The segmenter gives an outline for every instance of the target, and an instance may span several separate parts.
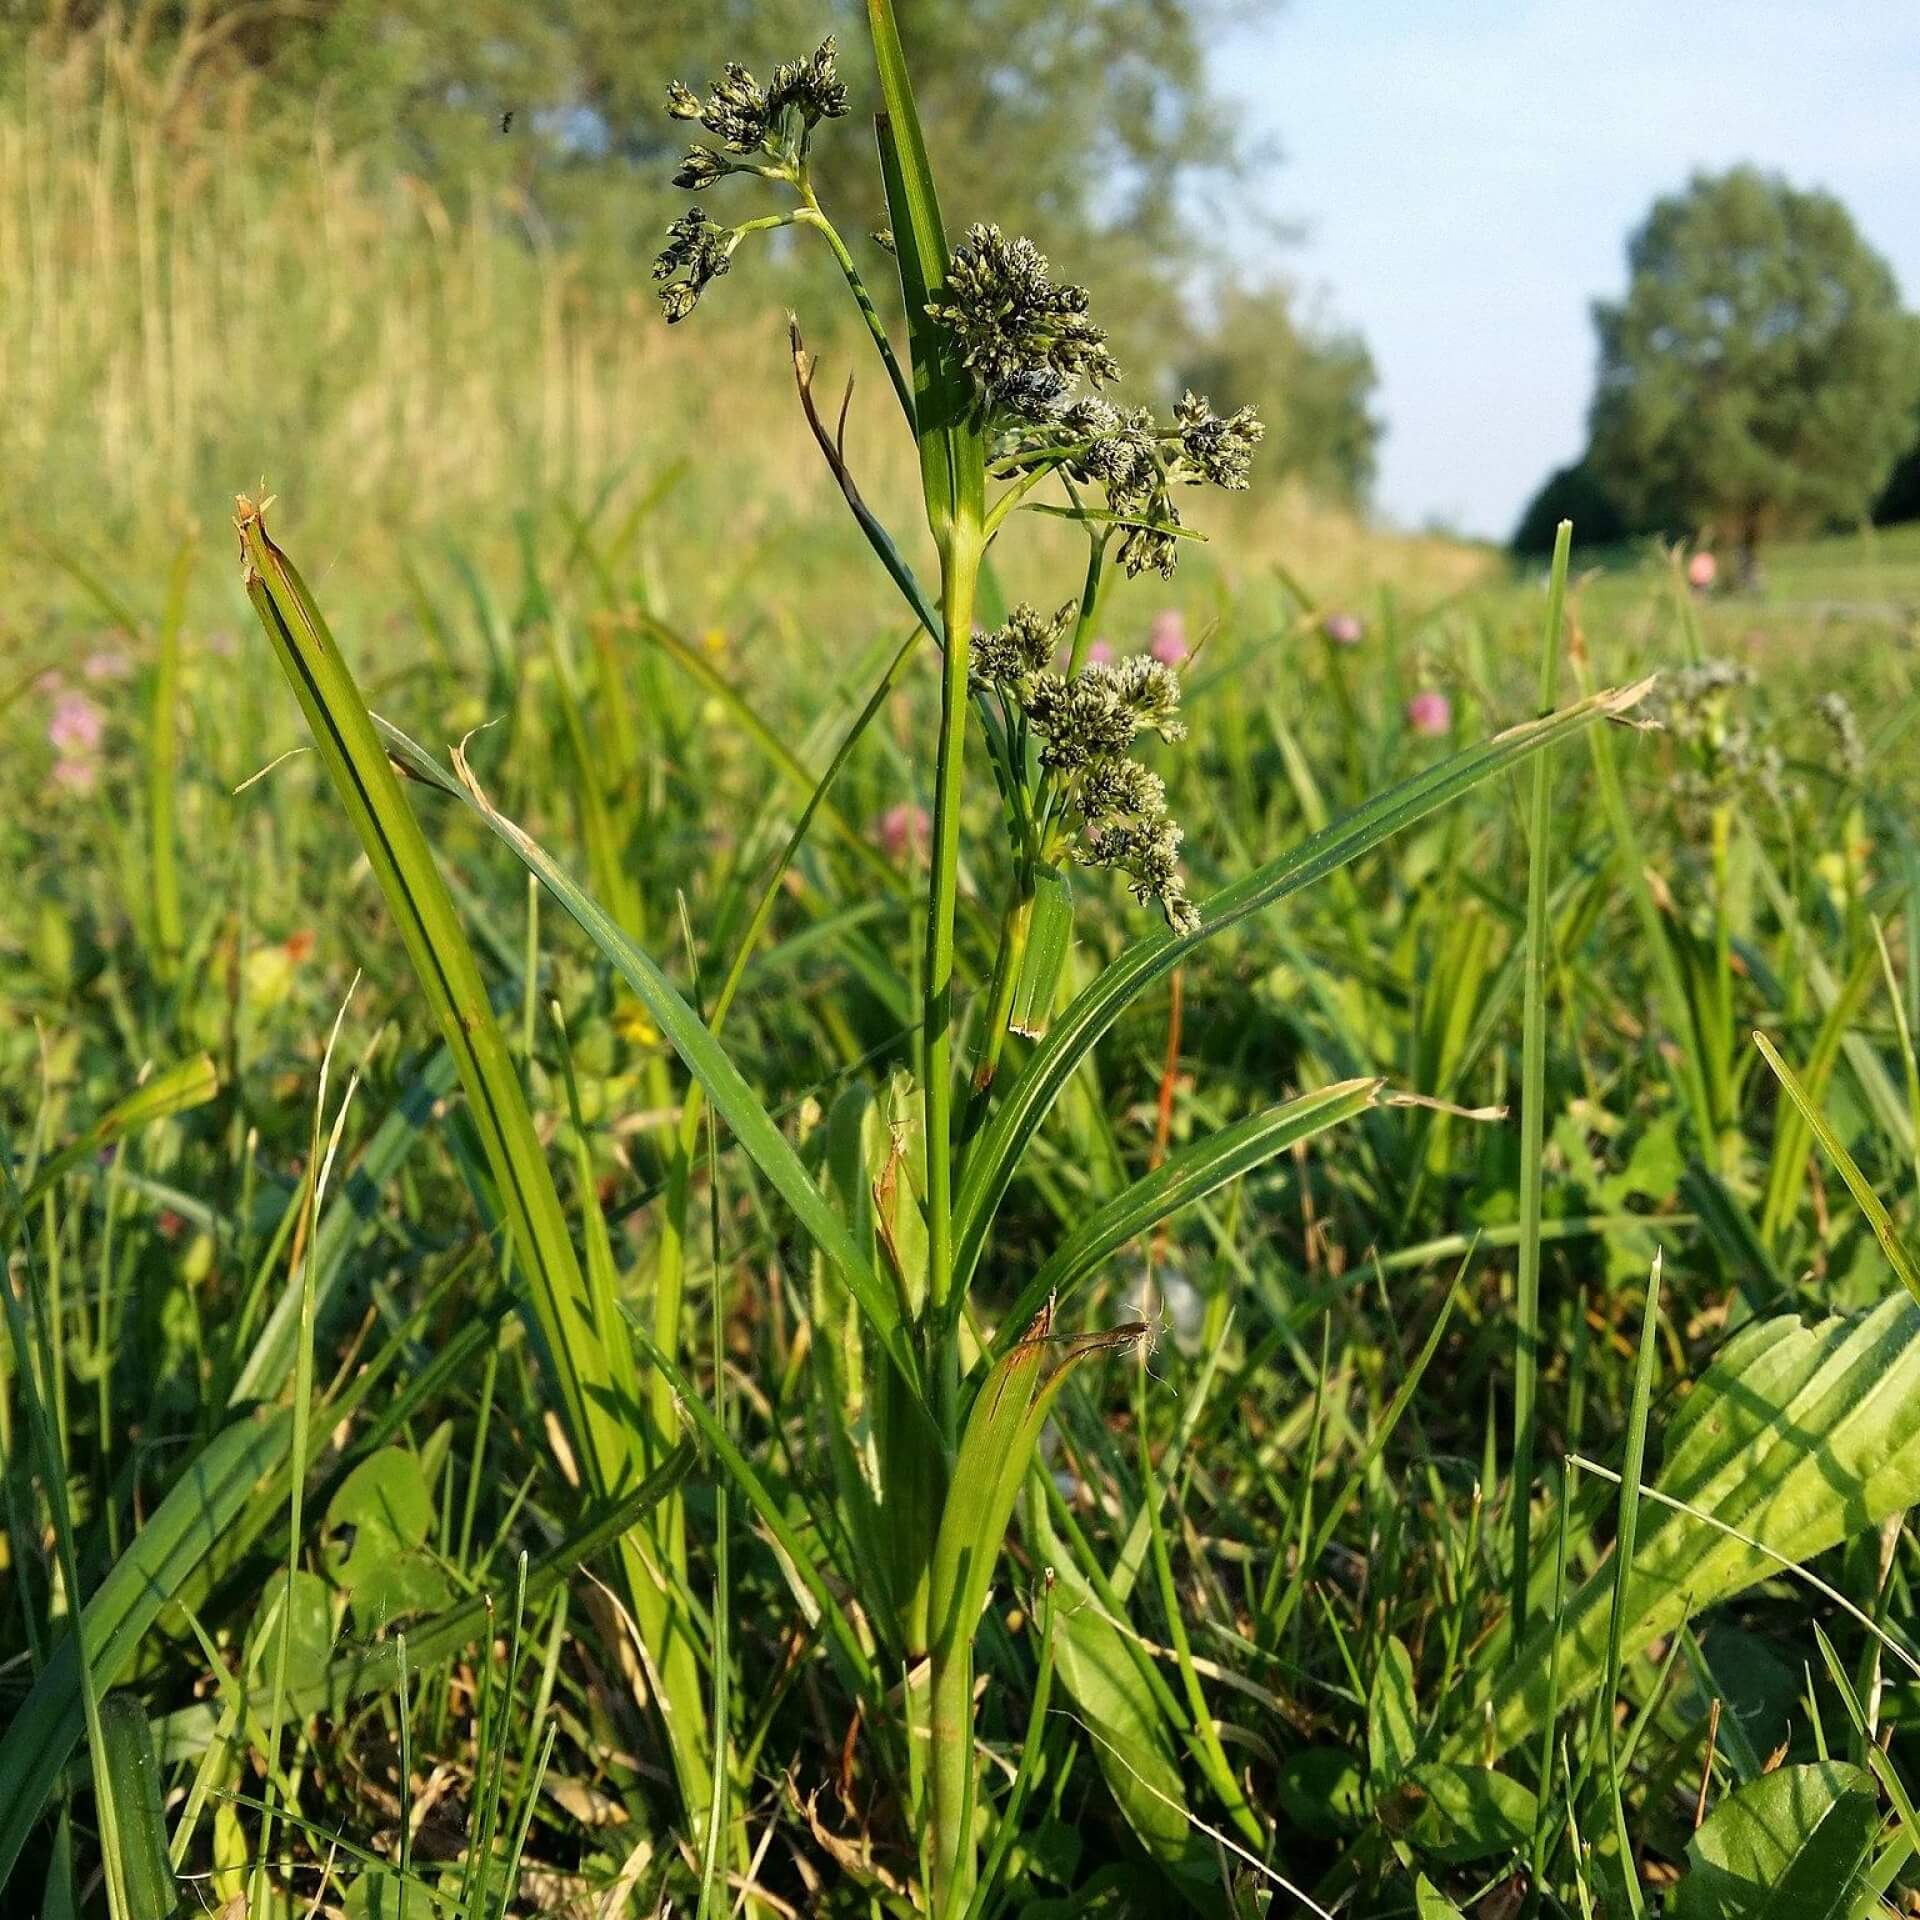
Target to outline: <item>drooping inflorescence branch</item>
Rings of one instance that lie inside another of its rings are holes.
[[[1170,817],[1162,781],[1129,755],[1143,731],[1177,742],[1180,683],[1174,671],[1151,659],[1089,664],[1084,659],[1104,557],[1110,550],[1125,574],[1174,574],[1181,542],[1195,536],[1183,523],[1175,493],[1186,485],[1245,490],[1264,428],[1251,407],[1223,416],[1189,390],[1165,421],[1146,406],[1118,407],[1101,392],[1122,378],[1086,287],[1060,278],[1033,240],[978,222],[959,239],[926,299],[925,314],[947,332],[972,388],[973,430],[985,438],[993,474],[1006,485],[987,511],[988,538],[1049,479],[1065,488],[1068,505],[1043,505],[1084,525],[1093,553],[1073,644],[1062,661],[1060,642],[1077,609],[1071,602],[1048,619],[1023,606],[1000,628],[974,635],[968,683],[985,718],[1023,862],[1072,859],[1125,873],[1137,898],[1158,905],[1176,931],[1191,925],[1193,912],[1178,873],[1179,828]],[[674,177],[677,185],[701,194],[736,173],[788,186],[799,202],[791,211],[723,227],[696,205],[674,222],[654,267],[667,320],[685,320],[749,233],[785,223],[811,226],[827,238],[858,301],[910,424],[916,411],[884,323],[808,178],[809,141],[821,122],[842,117],[850,106],[830,37],[808,58],[782,63],[764,89],[744,65],[732,61],[702,95],[678,82],[668,92],[669,113],[703,127],[715,143],[690,146]]]

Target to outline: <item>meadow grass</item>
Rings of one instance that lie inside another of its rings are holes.
[[[1367,536],[1294,502],[1222,516],[1171,592],[1118,582],[1097,636],[1138,652],[1156,613],[1185,612],[1187,745],[1161,757],[1199,926],[1157,933],[1120,886],[1077,872],[1058,978],[1022,991],[999,797],[959,765],[953,640],[1085,559],[1066,525],[938,595],[946,674],[818,464],[777,327],[684,344],[575,285],[568,262],[370,183],[321,142],[260,185],[241,130],[201,129],[183,161],[125,103],[94,123],[28,103],[0,125],[0,266],[32,277],[4,314],[13,504],[0,780],[14,885],[0,914],[8,1303],[0,1877],[21,1912],[657,1913],[1827,1913],[1901,1911],[1915,1837],[1905,1720],[1920,1697],[1904,1514],[1920,1493],[1920,1321],[1910,1247],[1920,1158],[1920,862],[1909,824],[1914,552],[1898,532],[1780,551],[1760,595],[1694,599],[1660,558],[1512,580],[1482,552]],[[848,452],[874,513],[911,529],[922,482],[882,376],[861,385]],[[266,467],[284,500],[241,507],[234,563],[212,474]],[[809,334],[830,366],[868,349],[859,326]]]

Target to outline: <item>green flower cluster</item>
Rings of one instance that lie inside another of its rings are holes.
[[[1763,715],[1756,715],[1747,696],[1756,681],[1752,668],[1744,664],[1711,658],[1676,671],[1666,683],[1656,712],[1686,757],[1677,774],[1677,798],[1697,806],[1727,803],[1745,790],[1757,790],[1780,803],[1786,799],[1783,758]]]
[[[669,226],[668,243],[657,256],[653,268],[654,279],[671,282],[659,291],[665,316],[670,324],[685,319],[693,310],[709,282],[728,272],[738,236],[733,229],[719,227],[696,205]],[[684,279],[671,278],[684,272]]]
[[[779,178],[794,178],[814,127],[822,120],[843,117],[848,110],[848,91],[838,75],[835,42],[831,36],[807,58],[780,64],[765,90],[744,66],[730,62],[704,99],[676,80],[668,89],[667,109],[674,119],[698,122],[721,143],[723,151],[704,144],[691,144],[673,178],[675,186],[702,193],[730,174],[744,172]],[[653,263],[664,314],[670,324],[692,314],[707,285],[727,271],[744,229],[718,227],[696,206],[669,228],[669,241]]]
[[[808,132],[823,119],[844,117],[848,110],[848,91],[838,75],[835,40],[830,35],[810,57],[780,64],[770,85],[763,92],[751,72],[737,62],[728,62],[721,79],[712,84],[705,102],[680,81],[669,84],[667,109],[674,119],[699,122],[733,154],[786,154],[793,145],[795,130],[790,115]],[[710,152],[697,146],[689,154]]]
[[[1049,618],[1022,604],[1004,626],[975,636],[969,668],[975,691],[998,696],[1010,727],[1030,732],[1040,764],[1056,783],[1049,797],[1050,814],[1070,826],[1072,856],[1083,865],[1124,872],[1137,901],[1157,904],[1175,933],[1191,932],[1199,919],[1177,868],[1182,831],[1169,815],[1164,783],[1129,753],[1142,733],[1176,744],[1187,732],[1178,715],[1180,684],[1174,671],[1147,656],[1086,666],[1069,675],[1052,666],[1056,648],[1075,609],[1071,601]]]
[[[1850,781],[1860,777],[1865,768],[1866,751],[1855,710],[1846,696],[1838,691],[1830,691],[1819,695],[1815,702],[1815,711],[1832,736],[1839,771]]]
[[[947,328],[976,384],[978,404],[998,431],[993,451],[1007,473],[1031,472],[1036,462],[1059,468],[1079,484],[1100,488],[1106,511],[1120,523],[1119,561],[1130,576],[1149,570],[1172,576],[1183,524],[1172,491],[1179,484],[1210,484],[1228,491],[1245,490],[1264,427],[1251,407],[1220,417],[1205,398],[1187,391],[1167,425],[1145,408],[1119,409],[1097,394],[1077,391],[1084,380],[1096,389],[1121,377],[1103,330],[1091,319],[1086,289],[1053,280],[1047,257],[1025,238],[1007,239],[996,225],[975,225],[953,251],[944,280],[927,312]]]
[[[1028,238],[1005,238],[997,225],[974,224],[952,254],[943,285],[926,311],[950,330],[989,410],[1032,420],[1047,420],[1083,376],[1096,385],[1119,378],[1119,368],[1105,344],[1105,332],[1088,318],[1088,294],[1082,286],[1053,283],[1049,261]]]

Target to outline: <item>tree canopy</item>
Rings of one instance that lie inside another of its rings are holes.
[[[1835,198],[1744,167],[1722,175],[1697,177],[1684,192],[1660,199],[1629,243],[1630,284],[1623,301],[1595,303],[1601,362],[1590,421],[1593,476],[1633,525],[1667,525],[1717,533],[1749,547],[1767,533],[1863,516],[1913,436],[1920,391],[1920,322],[1903,311],[1893,274]]]

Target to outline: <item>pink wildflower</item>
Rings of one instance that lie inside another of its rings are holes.
[[[1448,733],[1452,726],[1452,711],[1448,695],[1436,689],[1426,689],[1417,693],[1409,700],[1406,710],[1407,723],[1414,733],[1426,737],[1440,737]]]
[[[927,843],[931,825],[929,814],[919,806],[902,802],[886,810],[876,822],[875,836],[888,858],[897,862],[912,854],[917,856]]]
[[[98,748],[104,735],[105,714],[97,704],[82,693],[62,693],[56,701],[47,736],[51,744],[63,755],[89,755]]]
[[[1189,658],[1190,650],[1187,642],[1184,615],[1177,609],[1167,609],[1156,615],[1151,624],[1148,651],[1153,659],[1170,668],[1177,668]]]
[[[1329,614],[1324,621],[1323,630],[1326,638],[1338,645],[1347,646],[1357,645],[1364,635],[1364,625],[1358,615],[1342,611]]]

